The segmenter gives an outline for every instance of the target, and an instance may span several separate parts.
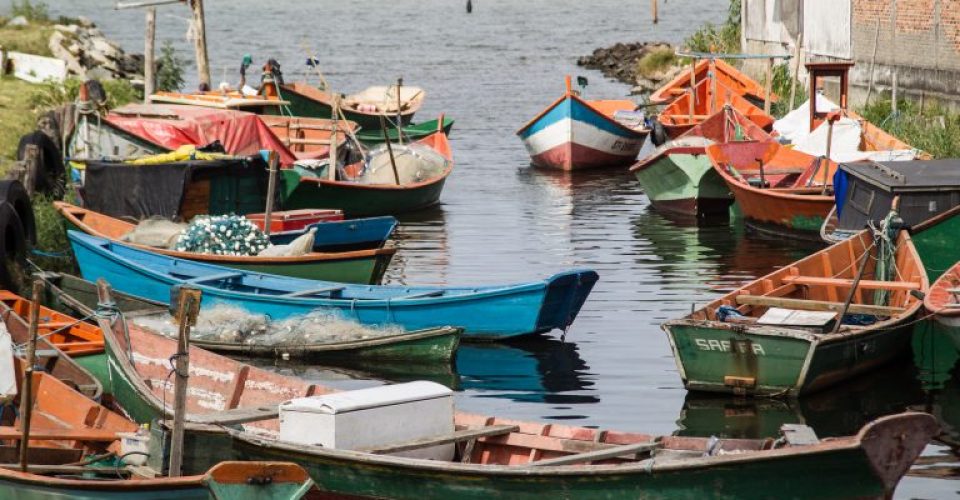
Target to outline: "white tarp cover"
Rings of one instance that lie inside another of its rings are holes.
[[[17,389],[15,369],[13,354],[13,346],[12,339],[5,325],[0,321],[0,401],[6,401],[13,398],[17,393]]]
[[[810,121],[809,100],[807,100],[798,107],[793,110],[780,119],[774,122],[773,129],[777,132],[790,143],[797,143],[810,133],[809,128]],[[840,107],[821,94],[816,93],[817,110],[822,111],[829,111]]]

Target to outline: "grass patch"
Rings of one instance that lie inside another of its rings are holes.
[[[678,63],[679,59],[672,48],[660,48],[649,52],[642,57],[637,62],[636,72],[640,77],[649,78]]]
[[[907,100],[898,100],[898,113],[893,113],[890,98],[875,101],[863,107],[859,112],[863,117],[887,132],[914,147],[930,153],[934,158],[948,158],[960,156],[960,114],[937,105],[927,106],[922,112],[916,102]]]
[[[7,51],[20,52],[50,57],[52,54],[49,48],[49,41],[53,31],[53,28],[47,25],[42,25],[30,24],[32,25],[21,27],[0,27],[0,45]]]
[[[36,116],[32,103],[33,95],[37,90],[37,86],[12,77],[1,77],[0,82],[0,124],[4,124],[0,128],[0,174],[4,169],[5,160],[14,160],[16,156],[16,148],[20,137],[34,129],[36,122]]]
[[[30,260],[46,271],[50,271],[75,274],[77,270],[71,255],[70,245],[66,233],[66,229],[62,218],[52,205],[53,199],[47,197],[35,196],[32,202],[36,222],[37,238],[37,249],[47,253],[68,255],[64,257],[58,257],[38,255],[31,255]],[[72,193],[68,193],[66,199],[72,199]]]

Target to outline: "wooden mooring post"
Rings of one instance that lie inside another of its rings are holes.
[[[144,103],[149,103],[150,96],[155,92],[155,42],[156,20],[156,7],[151,7],[146,10],[145,24],[146,22],[145,37],[144,68]]]
[[[183,451],[185,426],[187,391],[189,375],[189,361],[190,329],[195,323],[199,311],[201,299],[201,291],[193,288],[185,287],[179,289],[176,321],[179,323],[178,346],[175,356],[174,375],[175,373],[173,418],[168,477],[178,477],[182,476]]]
[[[33,376],[36,354],[36,348],[39,319],[39,310],[44,291],[44,283],[42,279],[37,279],[33,282],[32,295],[29,317],[27,353],[23,372],[21,400],[19,408],[22,434],[20,442],[19,457],[20,468],[25,473],[28,469],[27,457],[29,446],[30,427],[33,408]]]
[[[211,81],[208,58],[205,29],[205,21],[203,5],[203,0],[189,0],[191,8],[193,12],[193,20],[195,31],[195,50],[199,80],[200,84],[209,87]]]

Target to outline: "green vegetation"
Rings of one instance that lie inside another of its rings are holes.
[[[11,17],[24,16],[29,22],[44,22],[49,21],[48,6],[42,2],[38,2],[34,3],[29,0],[11,0]]]
[[[860,114],[867,120],[910,145],[925,151],[938,158],[960,157],[960,114],[946,109],[939,105],[926,106],[922,111],[916,101],[898,100],[898,111],[894,114],[889,97],[868,104],[860,110]]]
[[[32,109],[37,110],[43,110],[57,107],[75,101],[79,94],[79,90],[83,82],[77,78],[69,78],[62,83],[48,82],[36,86],[36,90],[29,99]],[[134,87],[128,80],[105,80],[101,82],[107,95],[106,107],[111,109],[135,101],[142,100],[142,92]]]
[[[183,76],[186,61],[177,56],[174,48],[170,40],[166,40],[161,48],[156,77],[157,86],[157,90],[162,91],[180,91],[185,82]]]
[[[0,23],[0,44],[5,50],[35,54],[48,57],[52,55],[49,48],[49,40],[53,32],[53,28],[49,24],[24,26],[25,27],[7,27],[4,23]]]
[[[36,224],[37,238],[37,248],[45,253],[70,255],[70,246],[66,234],[65,226],[62,218],[54,208],[52,203],[53,199],[41,196],[35,196],[32,201]],[[33,255],[29,259],[46,271],[75,273],[75,268],[72,257],[61,257],[38,255]],[[73,199],[73,193],[68,193],[65,199],[69,200]]]
[[[0,123],[4,124],[0,128],[0,171],[5,160],[15,160],[17,145],[20,137],[33,129],[36,121],[36,116],[30,103],[32,97],[37,88],[36,86],[12,77],[1,77],[0,82]]]
[[[652,50],[646,54],[637,61],[636,74],[642,77],[647,78],[660,72],[678,63],[679,60],[672,48],[666,47],[660,49]]]
[[[735,53],[739,53],[741,49],[740,41],[741,37],[741,25],[740,21],[741,11],[741,0],[731,0],[728,10],[728,19],[721,25],[706,24],[685,40],[683,46],[688,50],[696,52]]]

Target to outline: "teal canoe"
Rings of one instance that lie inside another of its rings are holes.
[[[403,142],[414,141],[420,140],[441,129],[449,138],[455,120],[444,116],[441,126],[440,119],[436,119],[401,127]],[[377,128],[369,129],[362,129],[355,134],[358,140],[365,145],[369,146],[373,146],[384,142],[383,133],[379,125]],[[388,137],[391,142],[397,142],[400,137],[395,126],[388,128]]]

